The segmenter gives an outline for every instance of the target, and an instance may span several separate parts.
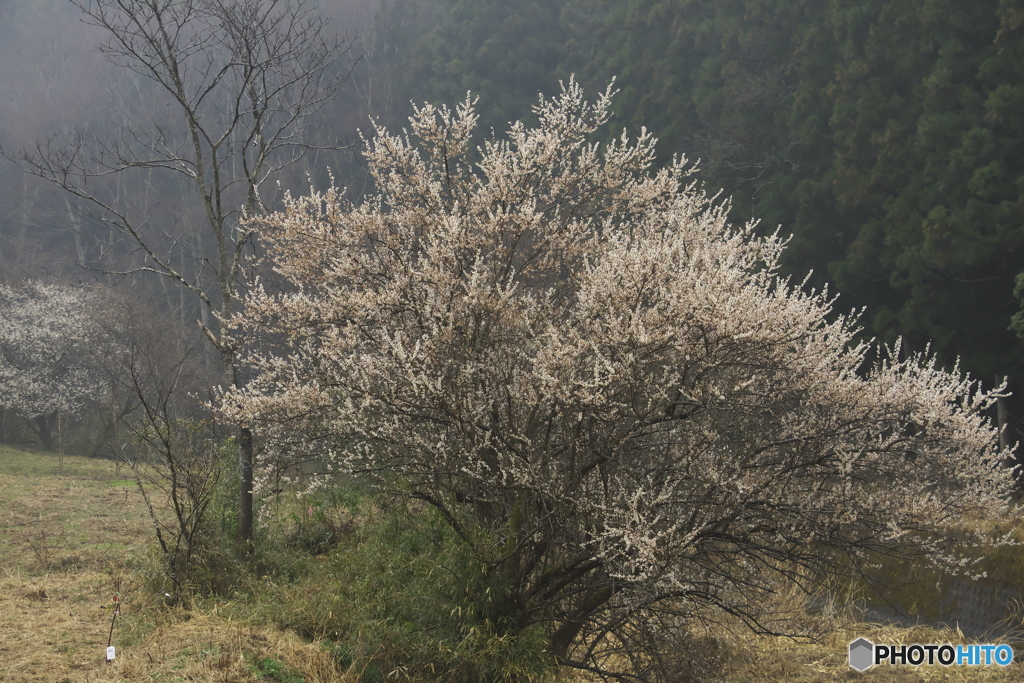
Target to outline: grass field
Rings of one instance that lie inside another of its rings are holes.
[[[356,682],[363,678],[357,671],[345,671],[320,643],[309,643],[273,624],[273,615],[251,603],[204,601],[188,611],[167,606],[143,578],[152,565],[153,533],[145,507],[134,483],[110,461],[24,452],[0,446],[0,682],[103,683],[138,681],[245,683],[263,681],[298,683]],[[728,660],[719,680],[823,682],[828,681],[1024,681],[1024,667],[1019,662],[1007,668],[877,667],[861,675],[846,666],[846,643],[860,636],[884,643],[964,642],[955,632],[838,622],[838,628],[817,644],[753,637],[741,632],[720,635]],[[118,649],[114,663],[104,661],[108,637]],[[119,596],[123,611],[111,630],[115,594]],[[386,680],[404,680],[397,672]],[[577,676],[566,674],[564,680],[579,681]]]
[[[172,681],[316,683],[343,679],[324,649],[272,628],[219,618],[215,608],[190,612],[164,607],[160,595],[148,595],[140,583],[138,568],[145,565],[154,539],[149,518],[135,485],[110,461],[21,452],[0,446],[0,682],[101,683],[120,681]],[[121,596],[122,612],[112,631],[118,657],[109,665],[105,657],[116,593]]]

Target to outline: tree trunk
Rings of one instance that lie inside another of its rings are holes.
[[[550,639],[548,649],[558,663],[565,661],[570,648],[591,615],[609,600],[614,594],[613,587],[606,586],[587,593],[581,605],[569,615],[563,623],[555,630]]]
[[[42,415],[34,418],[35,426],[30,419],[29,425],[37,435],[40,441],[41,446],[44,451],[53,451],[53,429],[55,417],[55,413],[50,415]]]
[[[242,544],[247,544],[251,541],[253,517],[253,492],[254,448],[252,431],[247,427],[240,427],[238,437],[239,452],[238,457],[239,484],[237,540]],[[234,350],[226,346],[221,346],[221,356],[229,384],[239,390],[243,386],[236,367]],[[222,329],[220,340],[224,340],[226,336],[226,331]]]
[[[83,244],[82,233],[83,229],[82,224],[81,217],[76,213],[69,200],[68,195],[65,194],[64,199],[66,209],[73,236],[79,267],[86,267],[86,259],[85,250]]]
[[[253,470],[254,454],[252,433],[249,428],[244,427],[239,429],[239,464],[240,484],[238,518],[238,539],[240,543],[246,544],[251,541],[253,517]]]

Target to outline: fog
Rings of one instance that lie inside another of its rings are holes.
[[[781,2],[535,0],[530,2],[411,0],[320,0],[319,8],[350,47],[352,74],[319,115],[312,153],[263,185],[270,208],[277,207],[284,192],[326,187],[332,175],[354,198],[370,188],[357,147],[372,115],[392,130],[404,125],[412,101],[455,104],[470,91],[479,96],[480,135],[500,134],[509,121],[528,118],[538,92],[555,93],[560,81],[574,75],[591,96],[615,80],[614,116],[600,140],[645,127],[657,137],[660,163],[680,154],[696,162],[708,192],[730,198],[730,214],[736,223],[759,220],[763,230],[793,234],[781,265],[796,281],[842,293],[839,309],[868,308],[867,334],[922,350],[931,342],[945,364],[956,361],[983,378],[1024,376],[1024,351],[1012,326],[1024,333],[1023,288],[1015,295],[1015,282],[1023,270],[1024,107],[1024,29],[993,0],[966,5],[952,2],[859,3]],[[164,95],[144,79],[106,62],[96,49],[105,34],[81,21],[81,13],[70,0],[0,0],[0,145],[11,158],[40,144],[59,151],[75,140],[119,140],[131,129],[177,126]],[[97,279],[103,270],[129,270],[145,264],[137,245],[86,213],[66,194],[0,158],[0,278],[55,276],[75,280]],[[212,245],[194,234],[203,205],[179,180],[156,172],[96,182],[167,244],[174,262],[200,278]],[[188,318],[175,287],[148,276],[126,278],[133,290]]]
[[[126,137],[131,130],[152,130],[157,125],[173,131],[180,114],[159,87],[128,69],[110,63],[97,48],[108,36],[103,29],[87,24],[80,9],[67,0],[0,0],[0,146],[9,158],[40,149],[61,150],[77,139],[110,142]],[[137,247],[102,225],[93,211],[53,185],[22,171],[10,158],[0,159],[0,278],[14,280],[26,277],[58,277],[75,280],[99,278],[103,270],[124,270],[139,263]],[[342,72],[352,71],[335,98],[323,110],[318,142],[326,146],[350,148],[342,151],[315,151],[298,167],[279,177],[281,188],[301,192],[312,182],[326,185],[329,171],[344,185],[364,185],[355,151],[359,127],[366,128],[371,115],[390,122],[397,116],[385,73],[373,71],[387,47],[375,42],[373,27],[377,1],[325,0],[319,10],[330,19],[330,29],[350,48],[335,67]],[[117,201],[137,212],[149,212],[151,227],[179,237],[190,229],[200,207],[176,179],[157,173],[142,175],[130,171],[119,181]],[[146,278],[135,285],[172,296],[165,284]],[[271,201],[278,201],[281,195],[276,189]]]

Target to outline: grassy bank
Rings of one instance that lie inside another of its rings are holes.
[[[245,566],[240,563],[232,595],[197,597],[190,610],[168,606],[159,588],[159,563],[147,510],[133,482],[110,461],[25,452],[0,446],[0,681],[62,683],[160,681],[312,683],[430,679],[414,666],[397,667],[397,649],[407,660],[432,641],[450,658],[473,659],[472,651],[460,652],[459,647],[480,646],[496,661],[515,662],[514,645],[486,639],[456,642],[449,635],[467,627],[453,610],[448,624],[424,625],[420,601],[440,600],[460,590],[430,572],[430,553],[387,527],[372,535],[359,530],[374,523],[370,515],[353,514],[353,500],[324,499],[311,503],[285,498],[273,510],[276,520],[266,526],[264,545]],[[735,681],[1011,681],[1024,679],[1024,667],[973,669],[933,667],[877,667],[861,675],[846,666],[846,644],[860,635],[880,643],[964,642],[958,632],[870,625],[834,617],[832,632],[814,643],[757,637],[738,629],[703,634],[688,656],[707,659],[707,666],[693,670],[701,679]],[[119,651],[114,664],[104,662],[108,636]],[[386,556],[396,548],[410,554],[407,561],[387,563]],[[573,672],[549,675],[569,682],[586,680]],[[115,594],[123,610],[111,631]],[[369,573],[390,574],[388,578],[360,583]],[[717,643],[713,658],[700,643]]]
[[[167,681],[315,683],[346,680],[326,650],[270,625],[243,623],[217,615],[217,607],[188,611],[167,607],[147,579],[154,562],[152,525],[135,484],[110,461],[24,452],[0,446],[0,680],[21,683],[101,683],[126,681]],[[114,624],[112,642],[117,648],[117,659],[109,665],[104,657],[110,635],[115,593],[121,598],[122,613]]]

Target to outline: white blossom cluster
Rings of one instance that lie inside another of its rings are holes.
[[[89,290],[35,280],[29,280],[19,285],[0,285],[0,408],[10,409],[28,419],[55,414],[74,415],[88,401],[98,396],[104,387],[100,375],[88,361],[97,336],[97,304],[95,296]]]
[[[507,575],[521,623],[551,623],[553,652],[564,657],[589,621],[610,610],[712,604],[741,612],[755,609],[765,573],[854,564],[876,550],[916,548],[953,563],[941,544],[947,526],[970,516],[1000,516],[1013,481],[985,412],[995,398],[968,378],[941,370],[928,358],[855,343],[856,317],[835,315],[827,293],[808,293],[776,274],[783,239],[727,224],[726,207],[698,189],[684,160],[653,172],[654,141],[649,134],[594,142],[608,118],[610,91],[591,104],[572,81],[557,96],[536,105],[537,126],[514,123],[506,138],[470,144],[476,119],[470,99],[451,111],[424,105],[400,135],[377,128],[365,151],[379,194],[351,204],[337,188],[287,200],[287,209],[262,221],[268,259],[290,288],[280,295],[255,287],[233,329],[278,342],[247,359],[259,373],[249,388],[223,396],[222,414],[242,424],[254,425],[270,453],[331,451],[339,469],[372,475],[381,486],[433,504],[481,556]]]

